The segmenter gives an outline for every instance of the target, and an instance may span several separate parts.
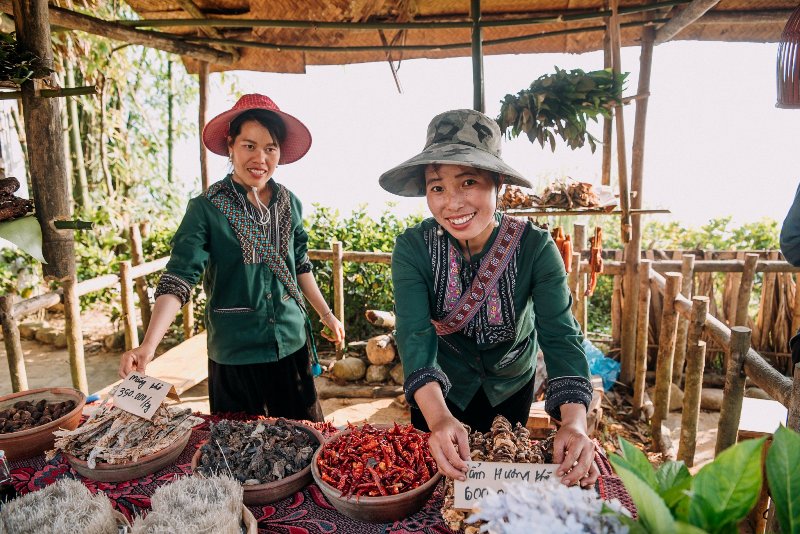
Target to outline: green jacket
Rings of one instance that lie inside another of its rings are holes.
[[[582,346],[582,333],[571,312],[572,301],[563,262],[553,240],[547,232],[527,222],[516,252],[516,262],[512,261],[507,270],[515,270],[507,283],[509,300],[513,300],[513,310],[504,311],[505,322],[515,322],[515,327],[499,343],[479,342],[463,330],[444,336],[438,336],[431,322],[432,314],[437,320],[437,295],[435,289],[432,244],[437,225],[434,219],[428,219],[406,231],[397,238],[392,259],[392,269],[396,306],[396,340],[407,380],[406,390],[434,379],[443,384],[448,399],[463,410],[481,387],[492,405],[497,405],[518,391],[533,377],[538,346],[542,348],[549,378],[548,411],[558,416],[560,405],[566,402],[579,402],[587,405],[591,398],[588,365]],[[497,236],[496,228],[483,251],[472,257],[472,263],[461,258],[459,244],[448,235],[444,238],[458,251],[456,263],[450,263],[451,270],[460,268],[462,287],[467,287],[472,275],[464,275],[464,269],[475,271]],[[436,268],[439,277],[447,266],[443,264]],[[442,371],[449,381],[437,378]],[[552,384],[561,384],[556,393]],[[458,279],[450,277],[449,284]]]
[[[241,244],[225,216],[214,206],[205,194],[189,200],[185,215],[172,241],[172,253],[159,286],[161,292],[178,293],[197,284],[202,276],[207,299],[204,317],[207,331],[208,357],[217,363],[233,365],[274,362],[301,349],[306,342],[305,323],[303,312],[268,266],[255,258],[251,247]],[[295,275],[311,270],[307,252],[308,237],[302,225],[302,205],[295,195],[285,189],[288,194],[288,206],[291,211],[291,225],[286,225],[280,236],[287,240],[285,260],[289,271]],[[281,186],[270,180],[269,184],[273,192],[269,207],[278,232],[278,191]],[[246,195],[245,188],[227,178],[211,186],[207,195],[222,194],[221,186],[233,186],[241,195]],[[177,291],[164,290],[165,279],[179,285],[182,280],[186,285]]]

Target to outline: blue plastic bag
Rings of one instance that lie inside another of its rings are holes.
[[[605,391],[610,390],[613,386],[620,373],[620,363],[613,359],[605,356],[600,349],[591,343],[588,339],[584,339],[582,345],[586,354],[589,365],[590,374],[600,376],[603,382],[603,387]]]

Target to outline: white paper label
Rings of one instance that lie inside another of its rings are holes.
[[[454,480],[454,509],[470,510],[474,502],[488,495],[490,489],[502,492],[505,484],[509,482],[516,482],[530,484],[540,483],[555,477],[559,464],[508,463],[502,462],[487,462],[467,461],[466,481]]]
[[[149,376],[132,372],[119,384],[113,397],[114,405],[128,412],[146,419],[151,419],[156,410],[160,406],[164,399],[174,388],[172,384]]]

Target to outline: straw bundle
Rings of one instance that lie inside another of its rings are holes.
[[[181,478],[156,490],[151,499],[152,510],[146,517],[137,519],[133,526],[132,534],[154,534],[190,532],[200,534],[239,534],[242,514],[243,490],[241,485],[231,477],[219,476],[206,478],[194,476]]]
[[[29,534],[61,534],[70,533],[93,534],[117,534],[117,524],[111,502],[105,494],[100,492],[94,495],[80,482],[73,479],[63,479],[38,491],[27,494],[3,506],[0,516],[0,533]]]

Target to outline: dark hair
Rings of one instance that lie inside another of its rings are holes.
[[[285,139],[286,135],[285,125],[280,117],[271,111],[260,109],[251,109],[242,113],[232,120],[229,127],[229,137],[234,140],[241,132],[242,125],[246,122],[254,120],[268,130],[272,138],[280,146]]]

